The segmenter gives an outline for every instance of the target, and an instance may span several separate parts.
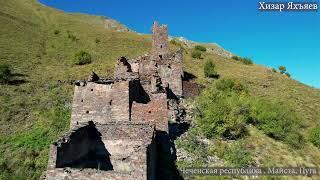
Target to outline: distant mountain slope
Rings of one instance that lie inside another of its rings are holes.
[[[133,57],[147,53],[151,45],[150,36],[138,34],[129,30],[124,26],[112,20],[101,17],[79,14],[69,14],[44,6],[33,0],[1,0],[0,5],[0,64],[5,63],[12,67],[13,79],[10,85],[0,85],[0,179],[38,179],[42,172],[46,167],[49,144],[69,128],[70,110],[73,90],[73,86],[68,82],[75,79],[84,79],[92,70],[101,75],[110,76],[117,58],[122,55]],[[221,78],[234,78],[242,81],[249,86],[250,92],[257,96],[289,102],[304,119],[305,126],[301,131],[305,133],[312,127],[320,124],[320,91],[310,87],[258,65],[247,66],[230,59],[231,54],[215,45],[204,45],[212,48],[199,61],[190,57],[192,47],[185,46],[186,51],[184,66],[186,71],[193,74],[197,77],[196,81],[203,84],[210,83],[203,75],[203,68],[205,59],[212,59]],[[300,164],[305,165],[320,165],[320,150],[309,144],[304,149],[294,151],[283,145],[270,139],[264,142],[260,142],[258,149],[262,150],[281,148],[285,152],[290,152],[284,157],[292,160],[287,162],[282,161],[284,165]],[[79,66],[73,64],[74,53],[84,49],[92,55],[93,62],[87,65]],[[259,137],[263,137],[260,132],[253,131],[258,135],[252,140],[259,142]],[[274,162],[280,162],[283,156],[279,155],[274,157]],[[268,156],[260,155],[262,159]],[[177,47],[173,44],[172,49]]]
[[[207,48],[207,52],[218,55],[223,57],[230,58],[231,58],[233,54],[230,52],[224,49],[217,44],[215,43],[200,43],[192,41],[189,40],[183,37],[170,37],[170,40],[176,40],[180,42],[184,47],[188,48],[192,48],[197,45],[201,44],[201,45],[206,47]]]

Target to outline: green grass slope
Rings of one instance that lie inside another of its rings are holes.
[[[0,84],[0,179],[37,179],[46,168],[48,149],[50,143],[69,128],[70,110],[73,90],[73,86],[68,83],[58,83],[58,80],[65,81],[77,79],[84,79],[93,70],[99,74],[107,76],[111,74],[117,58],[123,55],[134,57],[147,52],[150,46],[150,39],[130,32],[118,32],[122,27],[113,21],[100,17],[76,14],[68,14],[43,6],[35,1],[25,0],[5,0],[0,2],[0,64],[7,64],[11,67],[14,75],[11,85]],[[81,50],[85,50],[92,55],[92,63],[84,66],[73,65],[74,54]],[[74,38],[69,38],[67,34],[71,34]],[[59,31],[58,35],[54,31]],[[97,44],[96,39],[100,40]]]
[[[12,67],[13,77],[9,85],[0,84],[0,179],[38,179],[46,168],[49,145],[60,135],[68,130],[69,126],[73,86],[68,81],[76,79],[84,79],[92,70],[100,75],[107,76],[112,74],[116,59],[120,56],[134,57],[148,52],[151,45],[150,36],[139,35],[133,32],[127,32],[126,28],[112,20],[101,17],[78,14],[69,14],[44,6],[33,0],[1,0],[0,5],[0,64],[7,64]],[[320,91],[312,88],[279,74],[273,72],[264,67],[256,65],[248,66],[209,52],[204,54],[203,59],[197,60],[190,57],[191,50],[186,47],[185,70],[197,76],[196,82],[205,84],[209,82],[203,75],[204,60],[209,58],[213,60],[216,65],[216,69],[222,78],[234,78],[239,79],[248,85],[252,93],[257,96],[289,102],[304,119],[304,127],[302,131],[306,133],[311,128],[319,124],[320,100]],[[260,151],[270,151],[275,154],[280,148],[286,155],[275,155],[273,163],[279,163],[291,165],[297,164],[320,165],[320,150],[309,144],[301,150],[293,150],[288,147],[265,136],[254,128],[250,137]],[[87,65],[79,66],[73,64],[74,54],[81,50],[85,50],[92,55],[92,63]],[[269,163],[267,155],[261,155],[259,161]],[[60,83],[59,80],[67,83]]]
[[[246,149],[250,151],[256,165],[261,166],[267,166],[286,167],[290,166],[299,167],[303,166],[308,167],[319,167],[320,163],[320,150],[309,141],[309,133],[312,128],[319,127],[320,119],[320,93],[319,89],[310,87],[277,72],[273,72],[272,69],[259,65],[247,65],[229,58],[219,56],[215,54],[205,53],[201,54],[203,59],[196,59],[191,57],[190,53],[186,55],[184,65],[186,71],[197,76],[196,81],[201,84],[212,84],[215,80],[205,78],[203,71],[204,65],[207,59],[212,60],[215,65],[215,69],[220,76],[219,79],[233,79],[243,83],[248,89],[250,94],[254,97],[278,102],[280,104],[284,104],[295,111],[300,118],[302,126],[298,129],[306,141],[303,145],[301,149],[291,147],[279,141],[277,141],[267,136],[261,131],[254,127],[250,126],[248,136],[237,141],[244,143]],[[202,151],[209,155],[218,155],[225,150],[225,146],[229,146],[235,142],[222,141],[218,139],[217,142],[214,141],[206,147],[201,147],[201,140],[198,144],[188,143],[182,145],[182,148],[191,154],[195,150],[187,148],[194,146],[201,150],[195,151],[194,158],[202,156],[198,151]],[[187,138],[182,138],[182,143],[194,136],[188,134]],[[211,166],[216,164],[204,164]],[[197,160],[192,163],[199,163]],[[210,148],[214,149],[210,153]],[[178,162],[182,164],[187,162]],[[300,179],[300,176],[295,179]],[[214,146],[220,146],[218,148]]]
[[[311,129],[320,125],[320,90],[315,88],[310,87],[277,72],[273,72],[270,68],[255,64],[251,65],[246,65],[240,62],[213,54],[207,53],[202,54],[203,59],[195,59],[191,57],[189,52],[185,57],[185,70],[197,76],[196,81],[201,84],[208,84],[216,80],[210,80],[204,77],[203,69],[206,59],[210,59],[214,62],[216,70],[220,76],[219,79],[234,79],[239,81],[247,86],[250,94],[254,97],[261,98],[272,101],[274,100],[279,103],[288,105],[301,117],[301,121],[302,126],[299,130],[303,135],[306,140],[308,140],[308,135]],[[266,136],[261,132],[254,128],[250,128],[250,135],[247,139],[248,145],[254,147],[254,155],[259,162],[263,162],[262,165],[287,166],[320,166],[320,150],[309,142],[306,143],[302,149],[293,149]]]

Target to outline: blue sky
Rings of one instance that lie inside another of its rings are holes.
[[[44,4],[69,12],[76,12],[107,16],[116,20],[138,32],[145,33],[150,33],[150,28],[154,19],[169,26],[169,34],[175,36],[182,36],[188,39],[200,42],[215,42],[231,52],[244,57],[251,57],[255,63],[277,68],[280,64],[286,66],[293,78],[314,87],[320,88],[320,11],[316,12],[262,12],[258,11],[258,0],[230,0],[226,1],[220,0],[162,0],[160,1],[150,0],[45,0],[39,0]]]

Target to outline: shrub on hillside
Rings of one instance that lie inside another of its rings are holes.
[[[278,67],[281,74],[284,74],[286,71],[286,67],[284,66],[280,66]]]
[[[0,64],[0,83],[7,83],[9,80],[11,76],[11,71],[9,66],[5,64]]]
[[[287,77],[291,77],[291,75],[288,71],[287,73],[287,70],[285,66],[279,66],[278,68],[280,73],[286,75]]]
[[[294,147],[299,147],[303,141],[303,137],[299,134],[298,129],[301,126],[300,121],[295,112],[285,105],[281,105],[278,103],[271,102],[263,100],[254,100],[251,104],[251,119],[252,123],[260,129],[267,135],[277,140],[280,140]]]
[[[92,58],[90,54],[82,50],[81,51],[75,54],[74,64],[75,63],[77,65],[81,65],[88,64],[92,62],[91,58],[92,60]]]
[[[176,39],[172,39],[171,41],[170,39],[170,43],[175,46],[177,46],[184,52],[188,54],[188,53],[184,47],[182,43],[181,41],[180,43],[180,41]]]
[[[196,45],[194,48],[195,50],[203,52],[206,52],[206,47],[200,45]]]
[[[237,92],[232,90],[230,91],[220,91],[215,88],[211,87],[206,90],[202,92],[198,99],[199,115],[197,119],[197,124],[200,128],[202,132],[207,138],[220,137],[227,139],[237,139],[242,137],[246,135],[246,122],[248,121],[250,110],[245,98]]]
[[[291,77],[291,74],[287,72],[284,74],[288,77]]]
[[[316,127],[312,129],[311,130],[309,133],[309,138],[310,142],[311,142],[316,146],[319,148],[320,148],[320,127]]]
[[[57,35],[61,32],[58,30],[54,30],[54,34]]]
[[[224,154],[223,157],[225,159],[231,164],[237,167],[247,167],[253,165],[254,165],[254,161],[252,157],[252,155],[249,150],[247,150],[243,144],[239,142],[237,142],[233,144],[228,148],[227,149]]]
[[[172,39],[171,41],[170,39],[170,43],[173,45],[180,46],[181,45],[176,39]]]
[[[234,80],[228,79],[217,80],[215,86],[211,86],[201,93],[197,100],[198,106],[198,114],[196,122],[202,132],[207,138],[218,137],[222,137],[228,139],[236,139],[246,135],[246,124],[251,123],[270,137],[283,142],[295,148],[300,148],[305,140],[298,130],[302,127],[300,117],[292,110],[288,104],[279,104],[281,103],[267,101],[263,99],[249,96],[247,88],[242,84]]]
[[[202,55],[201,51],[195,50],[194,51],[193,50],[191,54],[192,58],[201,59],[201,55]]]
[[[237,61],[239,61],[240,57],[238,56],[232,56],[231,58]]]
[[[253,64],[253,61],[249,58],[246,57],[244,58],[237,56],[232,56],[231,58],[234,60],[241,62],[246,65],[250,65]]]
[[[218,76],[217,72],[215,71],[215,67],[214,63],[210,60],[207,60],[204,66],[204,73],[206,77],[213,78],[217,78]]]
[[[238,81],[231,79],[221,79],[215,83],[216,89],[220,91],[228,92],[232,91],[238,93],[238,94],[245,93],[245,94],[249,92],[248,91],[247,87],[243,85],[243,84]]]
[[[254,63],[253,62],[250,58],[244,57],[246,58],[241,58],[240,61],[241,62],[246,65],[250,65]]]

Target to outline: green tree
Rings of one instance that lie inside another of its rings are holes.
[[[279,66],[278,68],[281,74],[284,74],[287,70],[285,66]]]
[[[200,129],[203,134],[208,138],[218,137],[222,137],[228,139],[237,139],[242,137],[246,135],[246,123],[249,119],[250,109],[246,96],[246,94],[240,93],[236,89],[236,83],[234,82],[229,85],[223,86],[227,88],[219,89],[215,87],[211,86],[207,89],[201,93],[197,100],[197,105],[199,112],[196,122]],[[231,81],[222,81],[225,82],[232,82]]]

